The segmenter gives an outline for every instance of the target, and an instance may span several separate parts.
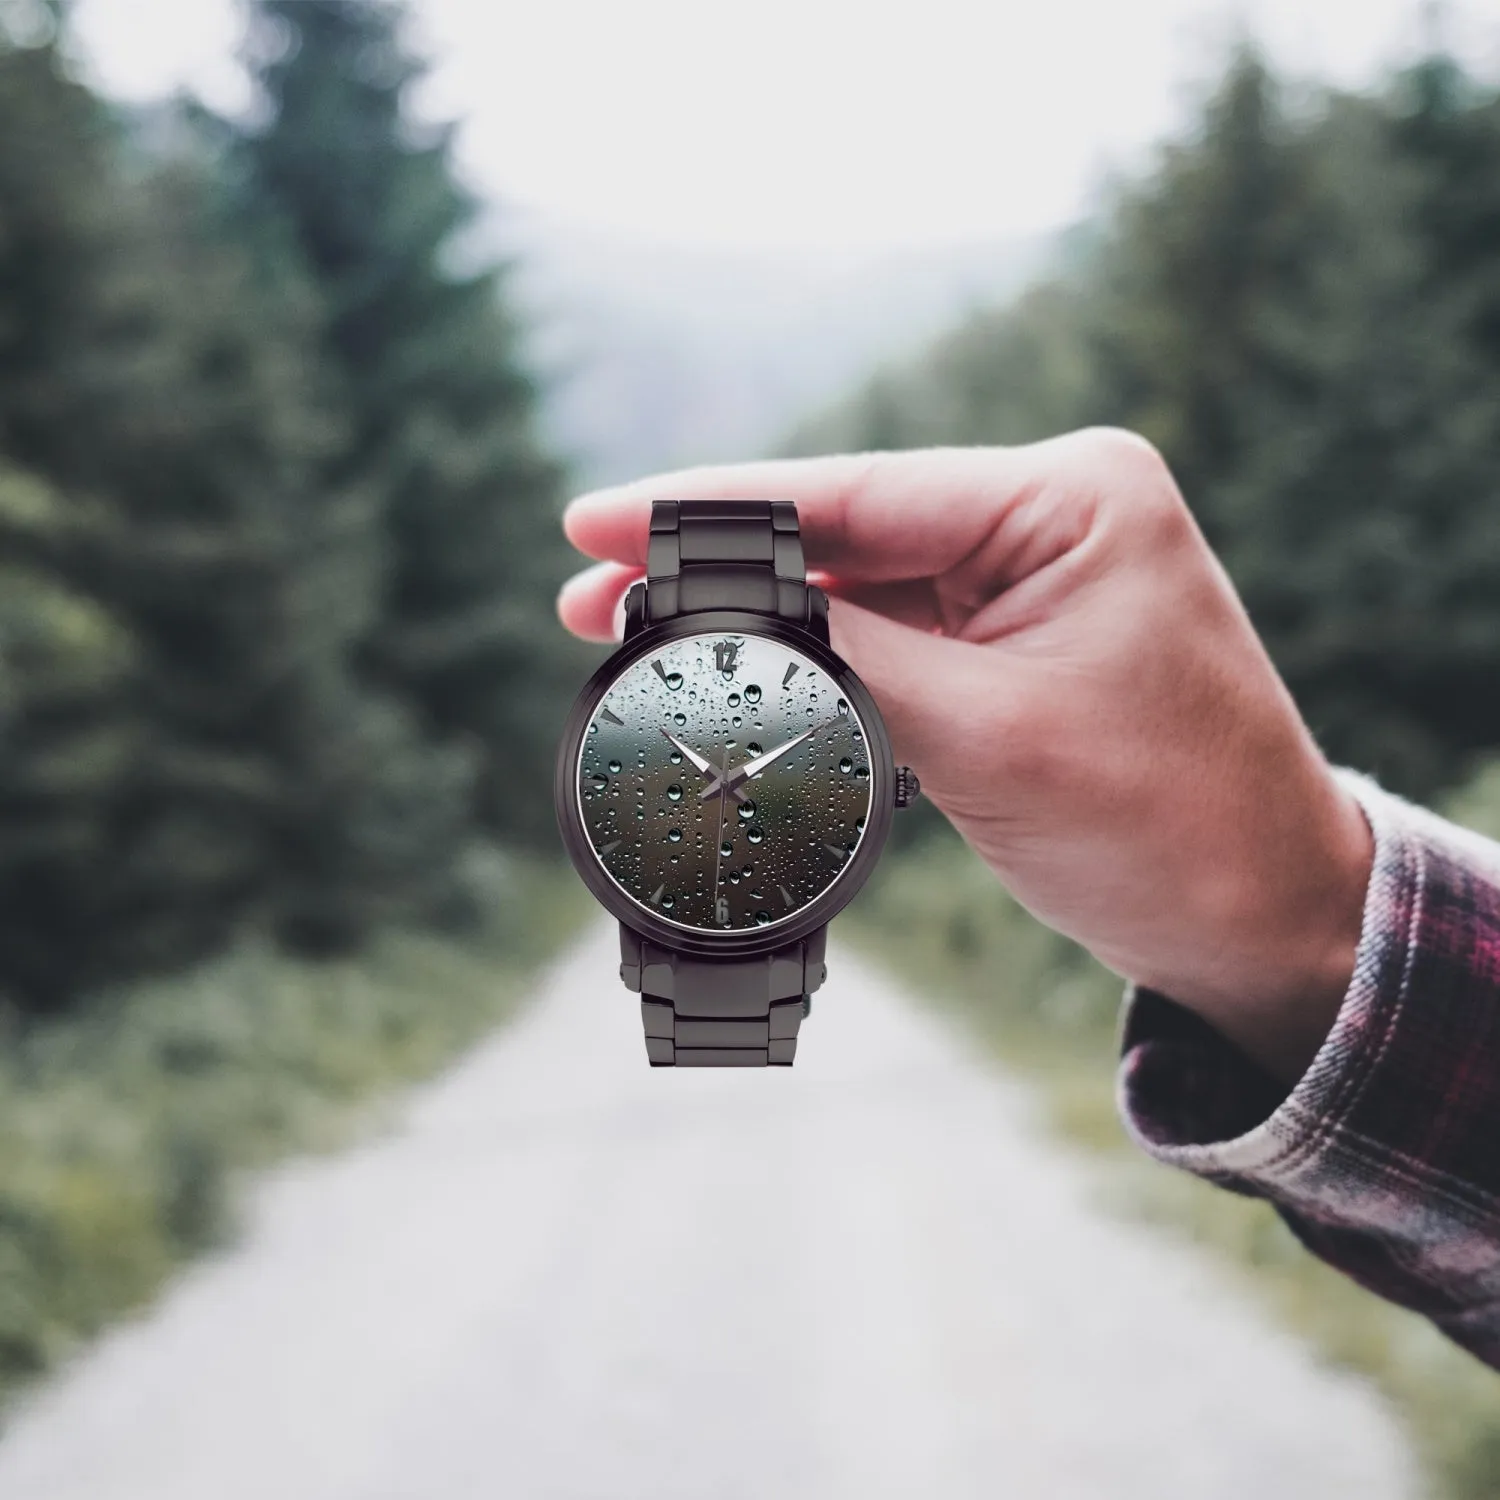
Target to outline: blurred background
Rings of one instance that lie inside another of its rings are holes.
[[[771,0],[749,9],[664,0],[476,5],[470,0],[0,0],[0,1397],[16,1401],[99,1331],[152,1302],[185,1260],[228,1241],[241,1176],[290,1153],[343,1142],[394,1087],[431,1074],[501,1022],[588,915],[556,846],[547,791],[560,717],[597,655],[562,638],[551,600],[573,564],[556,519],[569,492],[663,466],[760,454],[1029,440],[1095,421],[1133,426],[1160,445],[1329,755],[1500,835],[1500,510],[1500,3],[1379,0],[893,5]],[[845,925],[1005,1068],[1031,1078],[1060,1134],[1110,1162],[1114,1197],[1241,1269],[1266,1312],[1389,1399],[1436,1498],[1500,1493],[1500,1395],[1490,1374],[1306,1260],[1270,1214],[1128,1160],[1109,1103],[1116,982],[1014,909],[933,814],[920,817]]]

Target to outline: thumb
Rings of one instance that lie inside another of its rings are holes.
[[[990,654],[982,647],[913,628],[843,599],[830,600],[829,622],[832,648],[850,665],[872,694],[884,718],[897,764],[909,764],[924,781],[930,780],[935,791],[965,762],[966,740],[973,735],[973,703],[981,683],[994,674],[985,672]]]

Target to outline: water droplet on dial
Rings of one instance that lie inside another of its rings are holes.
[[[667,788],[666,795],[668,800],[675,803],[681,801],[684,795],[683,790],[680,785],[672,784]]]
[[[771,917],[768,911],[760,910],[754,914],[754,920],[757,925],[769,925],[771,921]]]
[[[756,845],[762,842],[764,837],[763,832],[759,826],[751,826],[747,831],[746,836],[749,843]]]
[[[724,857],[730,857],[733,851],[730,843],[726,842],[720,845],[720,854]]]
[[[674,750],[670,752],[669,759],[672,764],[677,765],[682,764],[683,760],[683,755],[678,751]]]
[[[684,727],[686,724],[686,714],[679,712],[674,715],[674,723],[679,727]]]
[[[602,789],[608,786],[608,778],[601,774],[595,773],[591,779],[594,787]]]
[[[853,761],[846,757],[840,760],[838,764],[840,772],[848,775],[853,769]]]
[[[613,759],[608,762],[608,771],[612,774],[616,774],[620,773],[622,766],[620,760]]]
[[[741,697],[739,693],[735,692],[731,692],[727,698],[728,706],[732,708],[739,707],[741,703]]]
[[[665,676],[665,683],[669,690],[675,691],[681,688],[683,683],[683,677],[679,672],[673,671]]]
[[[746,686],[744,693],[745,702],[751,705],[757,704],[761,701],[762,695],[762,689],[757,685],[751,684]]]
[[[669,842],[676,843],[680,842],[682,838],[681,829],[673,828],[668,831],[667,837]]]
[[[738,807],[738,817],[743,822],[750,822],[755,817],[757,810],[756,803],[752,800],[748,800]]]
[[[855,771],[856,778],[860,780],[865,780],[869,778],[870,773],[868,767],[860,766]]]

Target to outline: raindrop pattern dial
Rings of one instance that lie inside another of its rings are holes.
[[[584,734],[577,769],[577,788],[584,829],[602,867],[625,894],[659,919],[693,930],[737,931],[774,926],[793,917],[832,885],[849,865],[863,837],[874,789],[865,726],[826,671],[794,648],[764,636],[704,634],[679,638],[626,668],[603,695]]]

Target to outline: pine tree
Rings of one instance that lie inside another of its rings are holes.
[[[246,142],[251,218],[279,223],[322,299],[324,356],[337,374],[349,434],[330,464],[336,484],[357,486],[374,496],[383,518],[387,563],[378,608],[364,642],[363,661],[374,679],[418,705],[434,738],[471,747],[482,767],[477,814],[494,833],[552,834],[543,788],[574,671],[553,619],[551,596],[566,565],[554,514],[561,476],[535,431],[536,393],[521,364],[517,326],[506,308],[502,271],[459,269],[475,205],[454,179],[450,130],[418,126],[406,98],[421,68],[404,47],[400,6],[349,0],[259,0],[250,50],[267,106],[268,125]]]
[[[1421,154],[1400,147],[1413,125],[1401,100],[1327,95],[1317,110],[1295,119],[1277,108],[1271,79],[1239,62],[1210,110],[1202,137],[1144,193],[1120,227],[1124,264],[1155,271],[1116,279],[1100,317],[1105,351],[1147,350],[1105,363],[1120,418],[1157,435],[1315,731],[1333,757],[1372,769],[1403,790],[1426,796],[1462,775],[1474,752],[1500,743],[1500,706],[1488,688],[1500,665],[1500,539],[1488,518],[1498,479],[1500,346],[1484,348],[1475,307],[1496,293],[1493,247],[1465,272],[1452,262],[1454,206],[1470,217],[1500,162],[1499,140],[1476,149],[1475,111],[1453,76],[1419,111],[1446,113],[1475,179],[1454,195]],[[1151,371],[1176,371],[1176,387]]]
[[[1308,252],[1330,233],[1331,205],[1318,179],[1312,142],[1284,113],[1276,81],[1259,55],[1247,45],[1235,53],[1193,136],[1167,149],[1152,176],[1122,197],[1101,261],[1090,342],[1099,418],[1135,427],[1162,447],[1215,543],[1224,541],[1216,506],[1203,500],[1243,459],[1249,443],[1247,395],[1283,389],[1295,395],[1301,376],[1296,330],[1315,302]]]
[[[102,682],[99,702],[72,708],[104,747],[49,826],[91,827],[86,859],[38,843],[31,861],[0,858],[12,910],[23,913],[32,939],[0,948],[0,979],[30,1004],[51,1005],[104,980],[175,967],[220,948],[249,922],[271,926],[303,947],[347,947],[378,921],[417,917],[449,901],[468,797],[461,757],[423,746],[398,705],[375,698],[348,670],[355,645],[373,612],[375,555],[369,507],[356,490],[329,493],[325,469],[341,435],[321,393],[307,306],[263,278],[215,220],[201,164],[187,157],[126,176],[116,125],[88,92],[67,78],[53,46],[0,52],[0,447],[13,468],[10,496],[45,495],[45,503],[0,504],[0,537],[11,565],[48,582],[33,595],[85,601],[103,636],[119,638],[122,665]],[[21,698],[38,706],[14,743],[49,730],[46,684],[31,684]],[[13,829],[23,835],[29,814],[12,803]]]
[[[0,569],[0,993],[8,1003],[26,1006],[56,1004],[82,977],[95,978],[121,957],[116,932],[105,908],[101,871],[117,857],[116,819],[125,801],[137,744],[125,707],[133,662],[129,635],[94,602],[36,571],[12,562]],[[0,515],[8,527],[31,526],[57,513],[58,497],[39,481],[0,465]]]

